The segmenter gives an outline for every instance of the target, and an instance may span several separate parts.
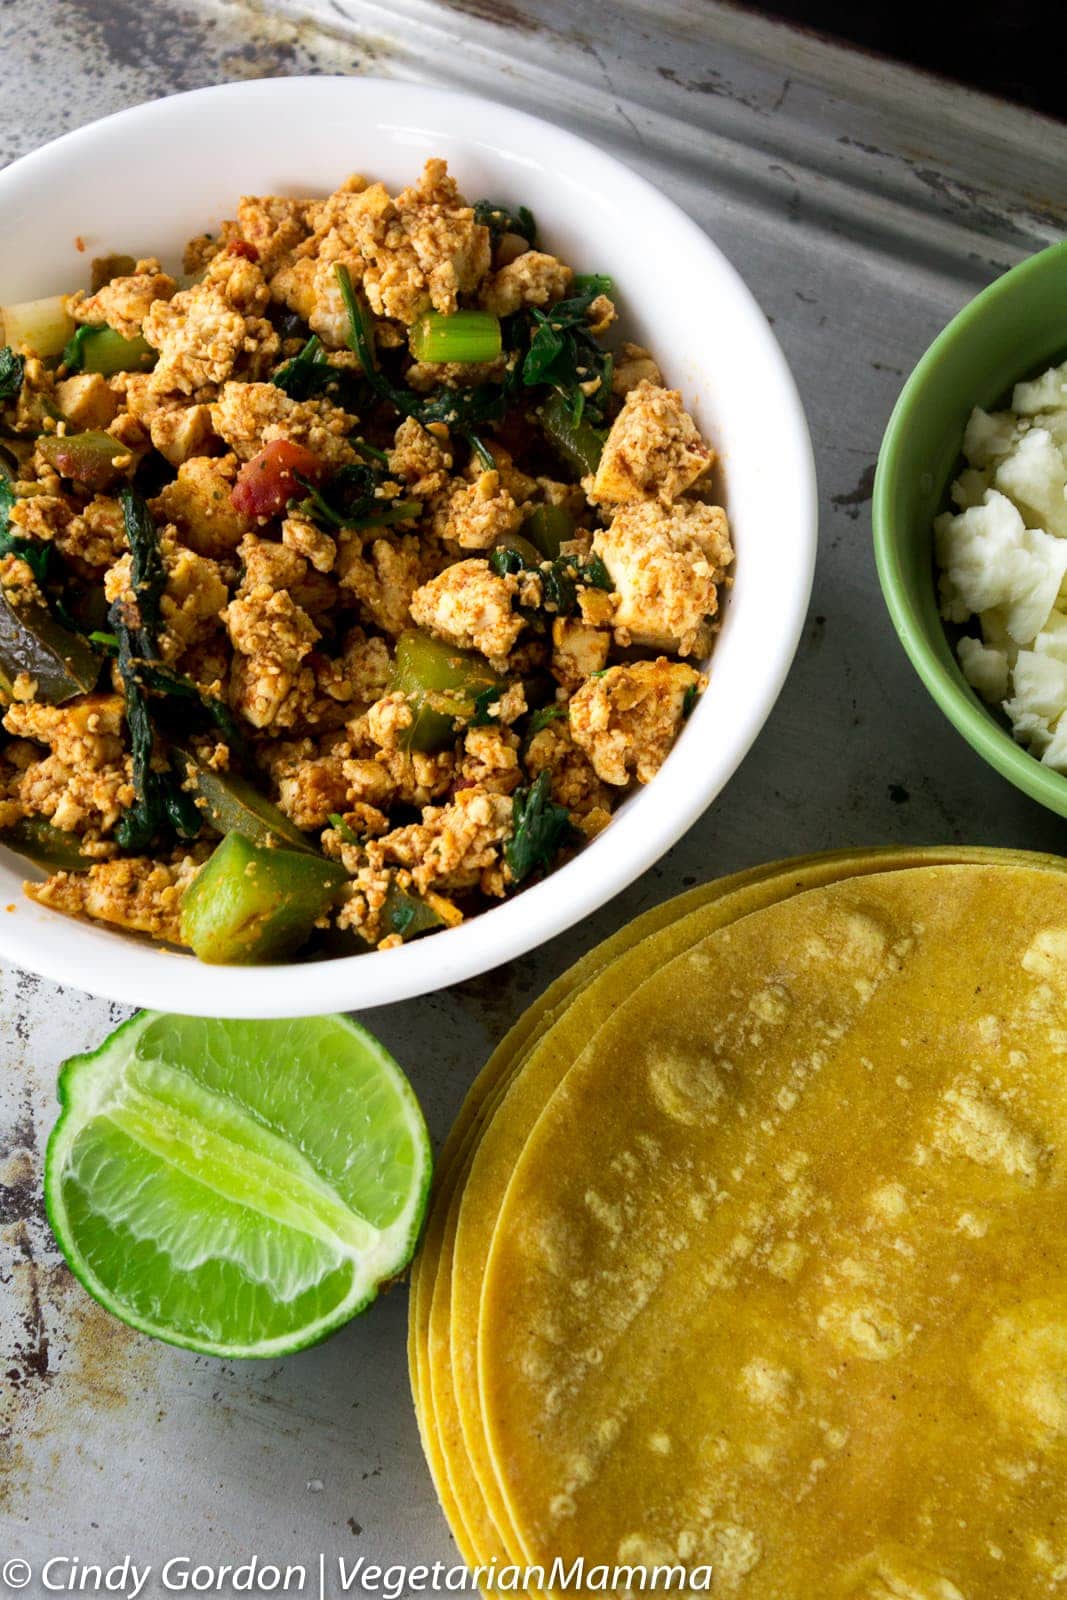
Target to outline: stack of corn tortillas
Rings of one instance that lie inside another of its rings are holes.
[[[684,1567],[695,1589],[728,1596],[876,1600],[1024,1600],[1067,1585],[1067,870],[1054,858],[965,849],[847,853],[777,864],[713,883],[649,913],[582,959],[517,1023],[476,1082],[442,1155],[429,1228],[413,1277],[409,1356],[420,1429],[440,1498],[462,1554],[472,1566]]]

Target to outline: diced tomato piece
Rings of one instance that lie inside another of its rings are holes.
[[[285,439],[272,441],[240,468],[231,494],[232,504],[239,513],[254,518],[275,516],[282,512],[289,501],[301,492],[296,474],[317,484],[323,477],[323,467],[318,457],[301,445]]]

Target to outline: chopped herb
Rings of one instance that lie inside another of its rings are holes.
[[[94,630],[88,634],[89,642],[97,645],[110,654],[117,655],[119,648],[119,641],[116,634],[98,630]]]
[[[588,311],[594,300],[612,289],[612,280],[604,275],[575,278],[576,294],[545,311],[533,310],[535,328],[522,368],[523,383],[528,386],[548,385],[564,399],[570,421],[577,425],[585,414],[602,422],[611,387],[612,356],[601,348],[589,330]],[[587,395],[583,386],[595,382],[597,386]]]
[[[684,693],[682,703],[682,717],[683,721],[688,719],[694,707],[699,694],[699,686],[695,683],[688,686]]]
[[[343,841],[349,845],[360,846],[362,841],[340,813],[329,813],[328,818],[331,825],[341,836]]]
[[[9,346],[0,347],[0,401],[16,398],[24,382],[25,360]]]
[[[578,836],[567,809],[550,800],[550,773],[545,769],[530,787],[516,790],[513,800],[513,834],[505,849],[505,858],[515,885],[520,884],[535,871],[548,868],[559,850]]]
[[[506,234],[515,234],[524,238],[531,247],[536,242],[536,222],[528,207],[520,206],[514,211],[500,203],[485,199],[474,203],[474,221],[488,228],[494,245]]]

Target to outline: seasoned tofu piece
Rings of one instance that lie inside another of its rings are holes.
[[[254,247],[258,263],[268,281],[287,262],[296,248],[308,235],[309,201],[276,196],[243,196],[238,205],[236,223],[238,235]]]
[[[509,796],[524,779],[519,760],[520,739],[510,728],[497,725],[469,727],[464,736],[458,771],[458,776],[464,786]]]
[[[427,574],[427,557],[421,542],[414,534],[401,537],[373,539],[365,543],[356,536],[343,540],[338,548],[337,571],[341,587],[354,595],[364,619],[394,638],[411,624],[411,598]]]
[[[623,407],[610,429],[595,476],[585,482],[590,501],[603,506],[656,498],[667,507],[695,483],[714,465],[714,452],[704,443],[693,420],[683,408],[679,392],[666,389],[644,379],[628,392]]]
[[[116,417],[119,407],[118,397],[114,394],[105,377],[99,373],[80,373],[62,380],[56,384],[56,402],[64,417],[78,430],[105,430]]]
[[[123,749],[124,706],[118,694],[83,695],[59,707],[36,702],[11,704],[2,720],[8,733],[48,746],[50,754],[26,767],[13,792],[25,813],[42,816],[64,832],[101,835],[109,833],[134,798],[129,759]]]
[[[610,822],[612,799],[610,791],[598,776],[586,752],[575,743],[570,730],[568,718],[564,716],[548,723],[533,735],[526,750],[525,765],[532,780],[543,771],[549,771],[552,800],[568,808],[574,822],[588,838],[593,837]]]
[[[159,408],[150,418],[149,431],[152,444],[171,465],[177,467],[185,461],[219,447],[213,429],[210,408],[205,403],[188,406]]]
[[[421,893],[433,889],[456,891],[478,887],[484,894],[502,896],[507,881],[501,863],[502,848],[512,833],[512,801],[505,795],[471,787],[460,790],[448,806],[424,808],[421,822],[396,829],[368,845],[368,857],[374,867],[397,864],[410,869],[415,886]]]
[[[551,255],[535,250],[528,250],[493,274],[483,286],[482,305],[499,318],[511,315],[525,306],[542,308],[564,298],[575,276],[571,268]]]
[[[663,380],[659,366],[647,349],[634,343],[624,342],[615,356],[612,378],[612,390],[615,395],[624,397],[645,380],[656,387],[662,386]]]
[[[440,423],[424,426],[413,417],[403,419],[396,431],[393,448],[389,453],[389,473],[404,485],[405,497],[424,501],[440,493],[448,483],[454,465],[447,427]]]
[[[327,824],[330,814],[344,811],[349,802],[349,787],[344,771],[344,759],[339,755],[331,754],[311,759],[293,760],[276,769],[275,774],[278,790],[278,806],[299,827],[309,829],[322,828]]]
[[[231,494],[238,466],[236,455],[231,454],[221,457],[195,456],[180,465],[176,476],[149,505],[157,518],[174,524],[182,542],[201,555],[223,559],[232,554],[252,525],[251,520],[233,507]]]
[[[194,854],[169,864],[141,857],[100,862],[83,873],[58,872],[42,884],[25,884],[26,894],[38,903],[74,916],[85,916],[177,945],[182,944],[180,929],[181,898],[202,863]]]
[[[578,688],[583,681],[606,666],[612,637],[607,632],[590,626],[578,618],[556,617],[552,624],[552,672],[559,683],[570,692]]]
[[[310,449],[327,467],[336,468],[357,460],[357,453],[345,437],[355,428],[355,419],[324,398],[295,401],[273,383],[231,381],[224,384],[215,403],[210,408],[214,429],[241,461],[248,461],[273,440],[286,439]]]
[[[158,640],[161,659],[169,663],[177,662],[188,649],[206,640],[218,631],[223,610],[229,598],[227,586],[215,561],[200,555],[181,543],[173,526],[165,526],[159,534],[159,546],[166,572],[166,581],[159,604],[162,627]],[[105,595],[109,602],[122,601],[134,606],[131,557],[127,552],[112,566],[105,577]]]
[[[176,292],[176,281],[161,269],[160,262],[153,257],[136,262],[134,274],[113,278],[89,297],[81,291],[69,297],[67,303],[68,312],[75,321],[82,324],[106,324],[124,337],[131,339],[140,334],[154,304],[169,301]],[[146,333],[149,343],[156,344]]]
[[[249,534],[239,549],[245,564],[240,588],[223,615],[235,655],[231,679],[231,704],[254,728],[292,728],[310,706],[316,693],[315,674],[305,662],[321,635],[310,616],[294,599],[291,590],[306,574],[306,562],[295,553]]]
[[[460,647],[478,650],[492,661],[504,661],[525,626],[525,619],[513,610],[512,601],[519,588],[514,575],[499,576],[492,572],[487,561],[473,558],[453,564],[416,591],[411,598],[411,616],[415,624]]]
[[[524,516],[509,490],[502,485],[500,471],[495,470],[481,470],[473,483],[453,488],[437,505],[434,512],[433,531],[438,538],[455,543],[462,549],[477,550],[489,549],[501,538],[518,531]]]
[[[687,691],[699,692],[705,681],[693,668],[661,657],[654,661],[643,661],[612,667],[599,677],[588,680],[571,699],[569,706],[570,733],[576,745],[588,755],[597,776],[607,784],[625,787],[635,776],[639,783],[648,783],[660,768],[678,735],[684,716]]]
[[[263,314],[269,302],[269,290],[259,266],[243,256],[225,251],[211,261],[201,282],[167,300],[157,299],[145,314],[144,337],[161,353],[150,378],[154,392],[191,394],[205,386],[220,385],[238,373],[253,378],[264,376],[278,357],[280,337]]]
[[[733,558],[726,515],[722,508],[698,502],[679,502],[668,508],[653,500],[622,505],[607,528],[596,530],[592,547],[605,564],[615,589],[614,627],[619,644],[631,643],[690,654],[701,640],[702,624],[718,610],[718,592]]]

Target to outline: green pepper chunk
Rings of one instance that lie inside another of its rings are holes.
[[[56,828],[42,817],[32,816],[22,818],[0,833],[0,842],[37,865],[50,871],[85,871],[94,864],[94,858],[84,854],[78,836]]]
[[[554,561],[559,557],[561,545],[574,538],[575,526],[574,517],[565,506],[546,504],[537,506],[526,516],[522,525],[523,537],[534,545],[541,556]]]
[[[100,661],[84,638],[62,627],[45,607],[38,602],[16,607],[4,591],[0,589],[0,696],[14,698],[15,681],[21,673],[36,682],[36,700],[56,705],[95,688],[100,674]]]
[[[430,902],[399,887],[395,881],[390,882],[382,908],[382,926],[388,933],[399,934],[403,941],[407,942],[423,934],[445,926],[445,919]]]
[[[62,352],[61,363],[71,375],[79,372],[96,373],[107,376],[126,371],[147,372],[155,365],[158,353],[140,334],[129,339],[105,324],[86,324],[79,327]]]
[[[470,720],[475,713],[479,696],[495,689],[503,690],[507,682],[477,653],[458,649],[417,630],[408,630],[401,634],[397,642],[392,688],[405,695],[414,712],[414,721],[404,740],[407,749],[429,752],[440,750],[450,745],[456,736],[456,723]]]
[[[130,453],[113,435],[103,431],[91,430],[83,433],[62,435],[43,435],[37,442],[38,451],[60,476],[94,492],[101,492],[115,483],[127,470],[125,465],[115,465],[116,461],[129,463]]]
[[[239,774],[217,771],[200,760],[192,750],[172,746],[175,760],[185,779],[185,786],[192,788],[204,818],[214,830],[223,835],[237,832],[256,845],[289,848],[314,852],[314,847],[303,832],[276,806]]]
[[[566,401],[559,393],[552,393],[538,412],[546,438],[565,462],[581,475],[593,474],[597,470],[604,443],[604,435],[585,420],[574,422],[568,413]]]
[[[186,889],[181,908],[181,937],[205,963],[244,965],[278,960],[294,953],[307,939],[346,875],[342,866],[306,851],[263,848],[236,832],[229,833]]]
[[[498,537],[493,548],[512,551],[518,554],[525,568],[536,568],[542,558],[541,552],[524,534],[510,533]]]

